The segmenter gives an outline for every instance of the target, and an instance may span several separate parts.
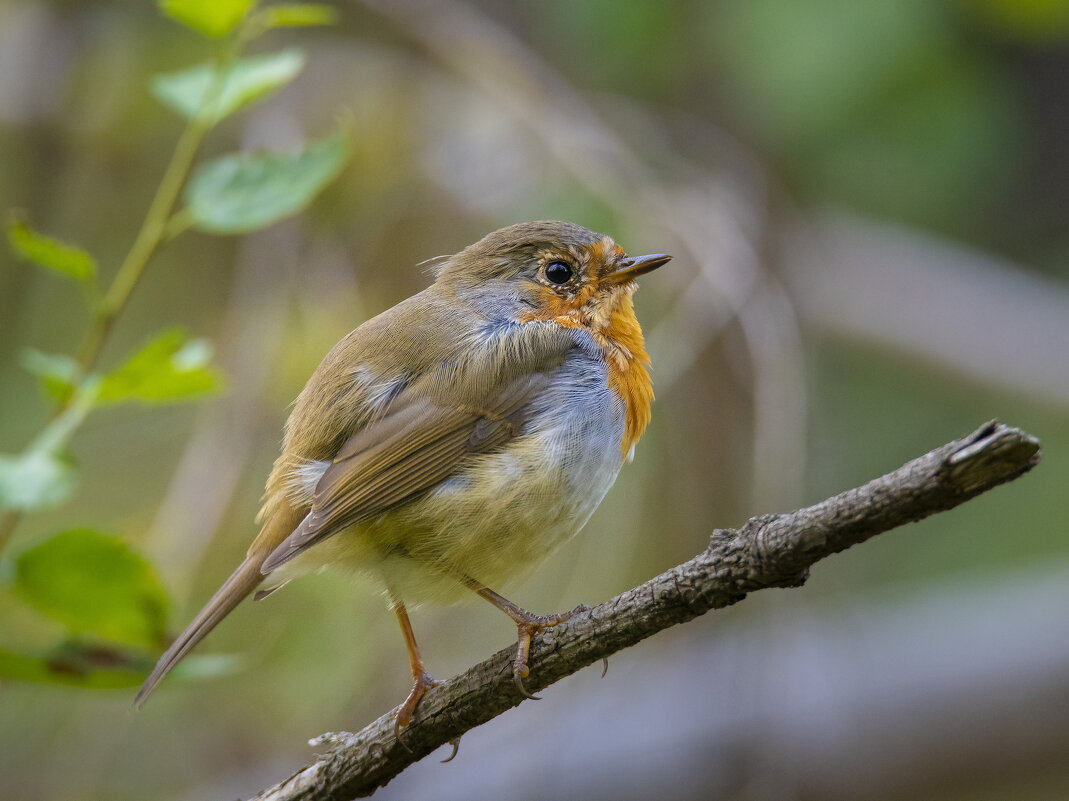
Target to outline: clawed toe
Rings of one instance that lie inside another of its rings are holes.
[[[523,681],[529,674],[528,664],[531,640],[535,634],[564,622],[579,614],[590,611],[588,606],[580,605],[568,612],[549,616],[536,615],[516,607],[512,610],[506,610],[517,624],[518,634],[517,651],[513,666],[514,683],[522,696],[532,700],[541,700],[539,696],[533,695],[527,690]]]
[[[532,636],[544,630],[560,624],[576,616],[591,611],[587,605],[580,605],[569,611],[561,614],[545,616],[533,614],[469,577],[462,577],[462,581],[474,591],[510,617],[517,625],[518,638],[516,655],[513,665],[513,675],[514,683],[522,696],[534,700],[541,700],[526,689],[523,681],[529,674],[528,661]]]

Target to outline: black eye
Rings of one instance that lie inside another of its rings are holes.
[[[562,285],[568,282],[573,276],[573,269],[567,264],[560,261],[556,261],[547,265],[545,269],[545,275],[548,280],[555,284]]]

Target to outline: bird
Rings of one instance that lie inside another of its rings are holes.
[[[409,606],[451,602],[474,593],[503,611],[518,627],[513,679],[524,697],[531,637],[588,610],[584,606],[556,615],[536,615],[491,589],[522,580],[557,547],[579,532],[606,495],[650,421],[653,396],[650,360],[632,301],[637,278],[670,261],[668,254],[629,256],[612,238],[568,221],[533,221],[496,230],[457,253],[432,260],[433,284],[360,325],[330,349],[296,400],[285,426],[281,451],[269,475],[258,521],[262,526],[242,562],[159,659],[134,700],[139,708],[171,669],[249,594],[261,601],[297,576],[332,566],[374,578],[398,620],[409,656],[413,687],[395,715],[395,733],[408,726],[423,695],[438,684],[425,668],[408,614]]]

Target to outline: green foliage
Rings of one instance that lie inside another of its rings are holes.
[[[13,251],[22,258],[84,284],[93,285],[97,272],[97,265],[95,259],[81,248],[63,243],[34,231],[27,222],[14,214],[8,223],[8,240]]]
[[[32,447],[18,455],[0,454],[0,508],[27,511],[56,505],[67,499],[73,492],[77,484],[78,477],[76,468],[68,455],[43,447]]]
[[[133,401],[145,403],[162,403],[188,401],[219,392],[225,384],[222,374],[211,365],[213,350],[211,343],[204,339],[189,339],[182,328],[171,328],[156,335],[119,367],[103,376],[93,395],[92,405],[102,405]],[[27,348],[23,353],[23,366],[30,372],[38,376],[46,393],[61,402],[70,398],[76,388],[80,370],[77,360],[62,354],[49,354]]]
[[[41,385],[47,395],[60,402],[66,402],[73,394],[82,369],[76,359],[65,354],[50,354],[31,348],[27,348],[22,351],[21,360],[22,366],[29,372],[41,379]]]
[[[211,365],[213,347],[206,339],[190,339],[180,327],[157,333],[115,369],[102,373],[97,366],[104,344],[153,254],[162,243],[191,225],[216,233],[252,231],[303,209],[343,165],[350,145],[345,130],[293,154],[235,155],[205,165],[189,180],[203,136],[219,121],[266,97],[295,78],[304,66],[304,54],[294,50],[241,58],[242,45],[269,29],[328,24],[336,17],[330,6],[294,4],[275,5],[249,17],[256,0],[160,0],[162,13],[209,37],[230,37],[212,62],[153,78],[150,89],[161,102],[188,120],[134,242],[105,295],[97,288],[97,262],[85,251],[36,232],[22,217],[12,216],[7,237],[15,255],[78,282],[86,292],[93,318],[77,358],[27,348],[20,355],[23,367],[40,380],[43,390],[57,404],[50,420],[21,454],[0,454],[0,509],[13,513],[0,516],[0,549],[6,544],[20,513],[54,505],[71,497],[79,476],[68,450],[70,438],[93,408],[130,402],[153,404],[194,400],[221,390],[224,376]],[[119,539],[86,527],[65,531],[21,552],[13,562],[12,588],[23,604],[63,625],[67,634],[52,648],[40,654],[0,648],[0,678],[92,688],[134,687],[145,678],[154,660],[147,655],[166,643],[165,627],[169,600],[151,564]],[[235,659],[193,658],[177,672],[192,676],[212,676],[235,669]],[[190,207],[175,216],[174,207],[184,184]]]
[[[89,294],[96,319],[81,359],[29,349],[22,353],[22,366],[39,378],[46,393],[58,403],[57,416],[22,454],[0,454],[0,508],[26,511],[61,503],[76,487],[77,473],[65,446],[74,430],[94,406],[128,402],[157,403],[192,400],[221,390],[223,376],[211,366],[212,347],[206,340],[190,340],[180,329],[170,329],[154,337],[120,367],[102,376],[93,370],[102,343],[151,254],[165,235],[183,227],[164,225],[173,201],[152,203],[138,243],[124,263],[105,303],[99,303],[96,260],[84,250],[38,233],[24,219],[13,215],[8,226],[8,242],[18,256],[79,282]],[[185,189],[190,208],[170,220],[186,222],[211,233],[245,233],[301,211],[340,170],[349,151],[348,134],[342,131],[295,154],[237,154],[201,166]],[[217,61],[153,79],[152,91],[166,105],[190,120],[191,147],[180,147],[161,184],[160,196],[176,196],[187,173],[201,135],[214,123],[263,98],[292,80],[304,66],[304,55],[295,49],[247,58],[238,58],[236,51]],[[256,6],[254,0],[161,0],[160,9],[166,15],[206,35],[218,37],[232,33]],[[245,32],[246,38],[269,28],[326,24],[334,20],[334,10],[324,5],[283,4],[266,9]]]
[[[233,113],[269,95],[292,80],[302,70],[305,60],[302,52],[291,49],[274,53],[240,59],[231,64],[224,77],[217,77],[217,66],[213,63],[201,64],[179,72],[155,76],[151,83],[152,92],[161,102],[184,117],[191,119],[202,114],[213,124]]]
[[[65,639],[44,653],[21,653],[0,648],[0,678],[28,682],[67,685],[88,689],[123,689],[136,687],[142,683],[154,664],[154,659],[142,651],[104,644]],[[233,673],[244,664],[240,656],[212,654],[187,656],[173,671],[172,676],[187,679],[205,679]]]
[[[168,600],[151,564],[118,538],[89,529],[76,529],[59,533],[19,554],[15,560],[14,589],[20,597],[39,612],[60,622],[74,634],[91,634],[110,641],[155,648],[164,641]]]
[[[301,27],[331,25],[337,21],[337,12],[334,7],[323,4],[280,4],[266,7],[258,16],[263,25],[268,28]]]
[[[212,344],[203,339],[190,340],[181,328],[171,328],[154,337],[117,369],[105,375],[100,385],[97,401],[103,405],[131,401],[146,403],[163,403],[191,400],[220,391],[224,382],[222,375],[211,366]]]
[[[233,31],[255,5],[255,0],[160,0],[159,8],[165,15],[209,37],[222,37]]]
[[[51,647],[26,653],[0,647],[0,679],[72,686],[87,689],[124,689],[138,686],[150,672],[163,636],[161,627],[168,601],[149,563],[114,538],[91,531],[70,531],[56,536],[21,555],[16,562],[16,592],[29,594],[27,604],[64,625],[69,633]],[[209,654],[187,657],[172,675],[186,679],[204,679],[230,674],[241,668],[244,660],[236,655]]]
[[[965,210],[973,210],[995,191],[1011,165],[1001,154],[1013,151],[1015,98],[999,75],[973,56],[954,24],[949,5],[918,0],[889,3],[858,3],[847,0],[813,0],[804,4],[785,0],[734,0],[716,8],[712,32],[714,49],[734,83],[745,114],[788,170],[795,186],[874,213],[952,227]]]
[[[27,682],[70,685],[84,688],[103,689],[118,689],[136,687],[143,681],[151,666],[147,658],[139,654],[130,654],[120,650],[70,641],[65,641],[46,654],[24,654],[0,649],[0,678],[10,679]]]
[[[77,484],[77,473],[72,459],[66,449],[67,442],[75,429],[79,426],[94,405],[99,380],[94,376],[83,381],[62,408],[20,455],[0,455],[0,509],[26,511],[58,504],[70,496]]]
[[[349,134],[344,128],[326,139],[311,143],[299,152],[290,154],[262,153],[228,155],[203,165],[196,171],[187,188],[188,211],[200,231],[218,234],[236,234],[257,230],[301,211],[342,169],[349,153]]]

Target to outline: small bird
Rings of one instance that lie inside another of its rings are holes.
[[[408,725],[422,696],[437,684],[424,667],[405,605],[448,601],[473,591],[509,615],[519,630],[513,678],[523,695],[531,636],[587,609],[546,616],[531,614],[491,589],[523,578],[555,548],[579,532],[606,494],[649,422],[653,397],[649,358],[633,307],[634,279],[670,261],[666,254],[631,257],[609,237],[568,222],[538,220],[497,230],[453,256],[434,259],[436,279],[431,286],[354,329],[327,354],[297,399],[286,425],[282,451],[270,474],[258,521],[263,525],[245,559],[162,656],[134,702],[140,706],[168,672],[246,596],[266,597],[295,577],[333,565],[377,579],[400,624],[409,655],[414,687],[396,714],[395,732]]]

